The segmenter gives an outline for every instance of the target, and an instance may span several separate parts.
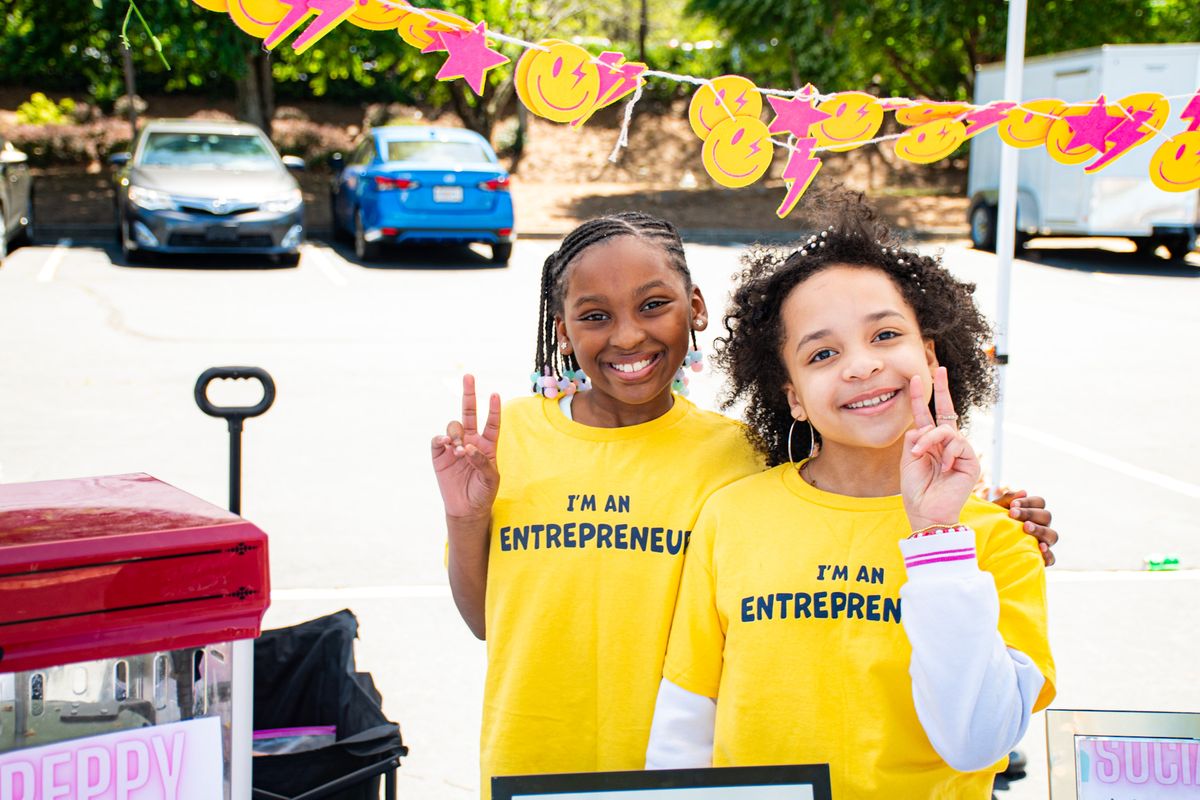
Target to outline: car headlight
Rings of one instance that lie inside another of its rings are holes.
[[[260,207],[261,211],[271,213],[288,213],[294,211],[299,208],[303,200],[301,190],[295,189],[282,196],[264,202]]]
[[[176,209],[174,199],[168,194],[160,191],[137,186],[130,186],[128,192],[128,198],[130,202],[145,210],[151,211]]]

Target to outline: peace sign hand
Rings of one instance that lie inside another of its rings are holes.
[[[949,389],[946,369],[939,366],[934,375],[934,401],[937,418],[936,423],[924,399],[923,381],[919,375],[911,379],[909,388],[915,427],[906,433],[901,460],[901,491],[906,512],[913,530],[920,530],[933,525],[952,525],[958,523],[962,508],[977,483],[980,472],[979,462],[967,439],[957,428],[957,419]]]
[[[481,433],[478,429],[474,377],[466,374],[463,379],[462,419],[449,422],[446,433],[432,439],[432,460],[447,517],[466,519],[489,517],[499,488],[500,476],[496,463],[496,447],[499,435],[501,407],[499,394],[490,395],[488,419]]]

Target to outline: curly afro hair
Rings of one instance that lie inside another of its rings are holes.
[[[964,425],[971,409],[994,400],[994,370],[985,349],[992,332],[973,300],[974,285],[956,280],[937,260],[901,246],[859,193],[836,188],[815,198],[823,231],[799,246],[783,250],[755,247],[742,257],[743,268],[724,320],[728,335],[717,339],[715,361],[728,375],[723,409],[744,401],[749,438],[771,467],[788,461],[788,437],[794,423],[783,386],[790,379],[781,353],[784,336],[781,306],[795,287],[824,269],[837,265],[863,266],[882,270],[894,283],[917,317],[923,336],[933,341],[939,363],[948,369],[950,394]],[[795,425],[793,447],[804,453],[819,437],[807,423]]]

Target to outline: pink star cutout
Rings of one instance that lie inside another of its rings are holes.
[[[448,57],[436,76],[440,80],[463,77],[478,96],[482,94],[486,71],[508,62],[509,58],[487,46],[486,22],[479,22],[474,29],[467,31],[445,31],[440,34],[440,38],[448,53]]]
[[[1106,137],[1122,120],[1109,115],[1106,108],[1105,98],[1102,94],[1086,114],[1063,117],[1074,134],[1065,149],[1070,150],[1086,143],[1102,153],[1106,150]]]
[[[1123,119],[1107,134],[1106,139],[1112,143],[1112,147],[1095,161],[1084,168],[1086,173],[1091,173],[1103,168],[1133,147],[1142,142],[1149,131],[1140,129],[1143,123],[1153,118],[1154,112],[1150,110],[1134,111],[1130,108],[1132,119],[1128,118]]]
[[[967,124],[965,132],[967,139],[999,123],[1016,104],[1008,101],[997,101],[971,111],[961,120]]]
[[[767,99],[776,114],[768,129],[770,133],[789,133],[801,139],[807,137],[811,126],[831,117],[829,113],[816,108],[812,99],[813,95],[806,92],[801,98],[789,99],[768,95]]]

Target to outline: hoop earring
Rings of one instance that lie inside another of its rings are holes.
[[[810,447],[807,459],[812,460],[819,450],[816,440],[816,431],[811,422],[807,422],[810,432]],[[788,459],[790,463],[796,464],[792,451],[792,440],[795,426],[800,420],[794,418],[789,430],[787,444]]]

